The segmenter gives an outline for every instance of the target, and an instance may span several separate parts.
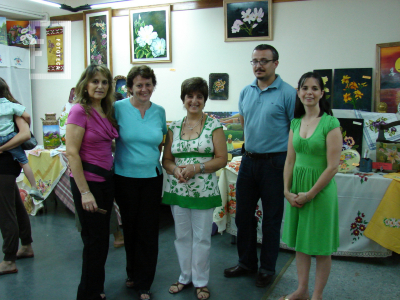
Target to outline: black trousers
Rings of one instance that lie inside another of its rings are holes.
[[[114,183],[112,179],[105,182],[94,182],[88,181],[89,188],[96,200],[98,207],[107,210],[107,214],[93,213],[83,210],[81,196],[80,192],[73,177],[70,178],[72,192],[76,210],[82,227],[81,236],[84,245],[82,259],[82,271],[81,280],[78,288],[77,297],[78,300],[84,300],[101,299],[100,294],[104,292],[105,270],[105,265],[108,253],[109,245],[109,231],[111,211],[113,207],[114,193]]]
[[[12,175],[4,175],[0,174],[0,227],[3,239],[3,245],[4,261],[15,261],[20,239],[22,245],[28,245],[32,243],[30,220],[23,203],[16,182],[16,177]]]
[[[133,280],[137,289],[149,290],[153,282],[155,274],[158,255],[159,215],[162,190],[163,174],[152,178],[132,178],[115,175],[115,179],[116,189],[115,198],[120,210],[123,227],[127,266],[126,265],[127,276]]]

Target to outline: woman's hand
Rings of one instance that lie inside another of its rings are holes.
[[[297,196],[296,201],[298,204],[303,205],[309,202],[309,200],[306,193],[304,192],[299,192]]]
[[[83,209],[89,212],[91,212],[93,213],[97,211],[98,207],[95,199],[92,193],[90,191],[89,193],[82,195],[82,203]]]
[[[300,208],[303,207],[303,204],[299,203],[298,200],[299,196],[293,193],[285,193],[285,197],[288,201],[292,207],[296,207]]]
[[[179,181],[180,183],[185,182],[186,182],[192,178],[194,177],[194,176],[197,172],[195,171],[198,171],[194,164],[190,164],[188,165],[183,165],[178,167],[182,169],[181,176],[182,174],[182,180],[184,181]]]

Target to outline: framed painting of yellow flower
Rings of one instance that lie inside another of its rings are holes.
[[[334,69],[333,92],[332,109],[350,109],[366,111],[371,111],[372,107],[372,68],[355,68],[351,69]]]
[[[229,75],[226,73],[210,73],[209,78],[209,99],[214,100],[227,100],[229,97]]]

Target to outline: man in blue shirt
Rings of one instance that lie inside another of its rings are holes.
[[[275,48],[266,44],[260,44],[253,50],[251,65],[256,78],[253,83],[245,87],[240,93],[239,106],[240,120],[244,130],[245,146],[242,150],[243,156],[238,176],[236,190],[236,207],[237,245],[239,257],[238,265],[224,271],[225,277],[235,277],[257,272],[256,286],[264,287],[271,282],[275,273],[275,266],[279,251],[280,233],[284,204],[283,168],[285,163],[290,123],[293,117],[296,95],[296,90],[274,73],[279,63],[279,54]],[[260,265],[258,269],[256,221],[255,214],[257,203],[261,197],[263,207],[263,218],[262,225],[263,239],[260,258]]]

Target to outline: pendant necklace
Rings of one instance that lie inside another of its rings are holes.
[[[192,127],[189,126],[187,122],[187,118],[186,116],[185,122],[185,126],[191,130],[191,131],[201,123],[203,119],[204,115],[203,113],[202,116],[198,122]]]

